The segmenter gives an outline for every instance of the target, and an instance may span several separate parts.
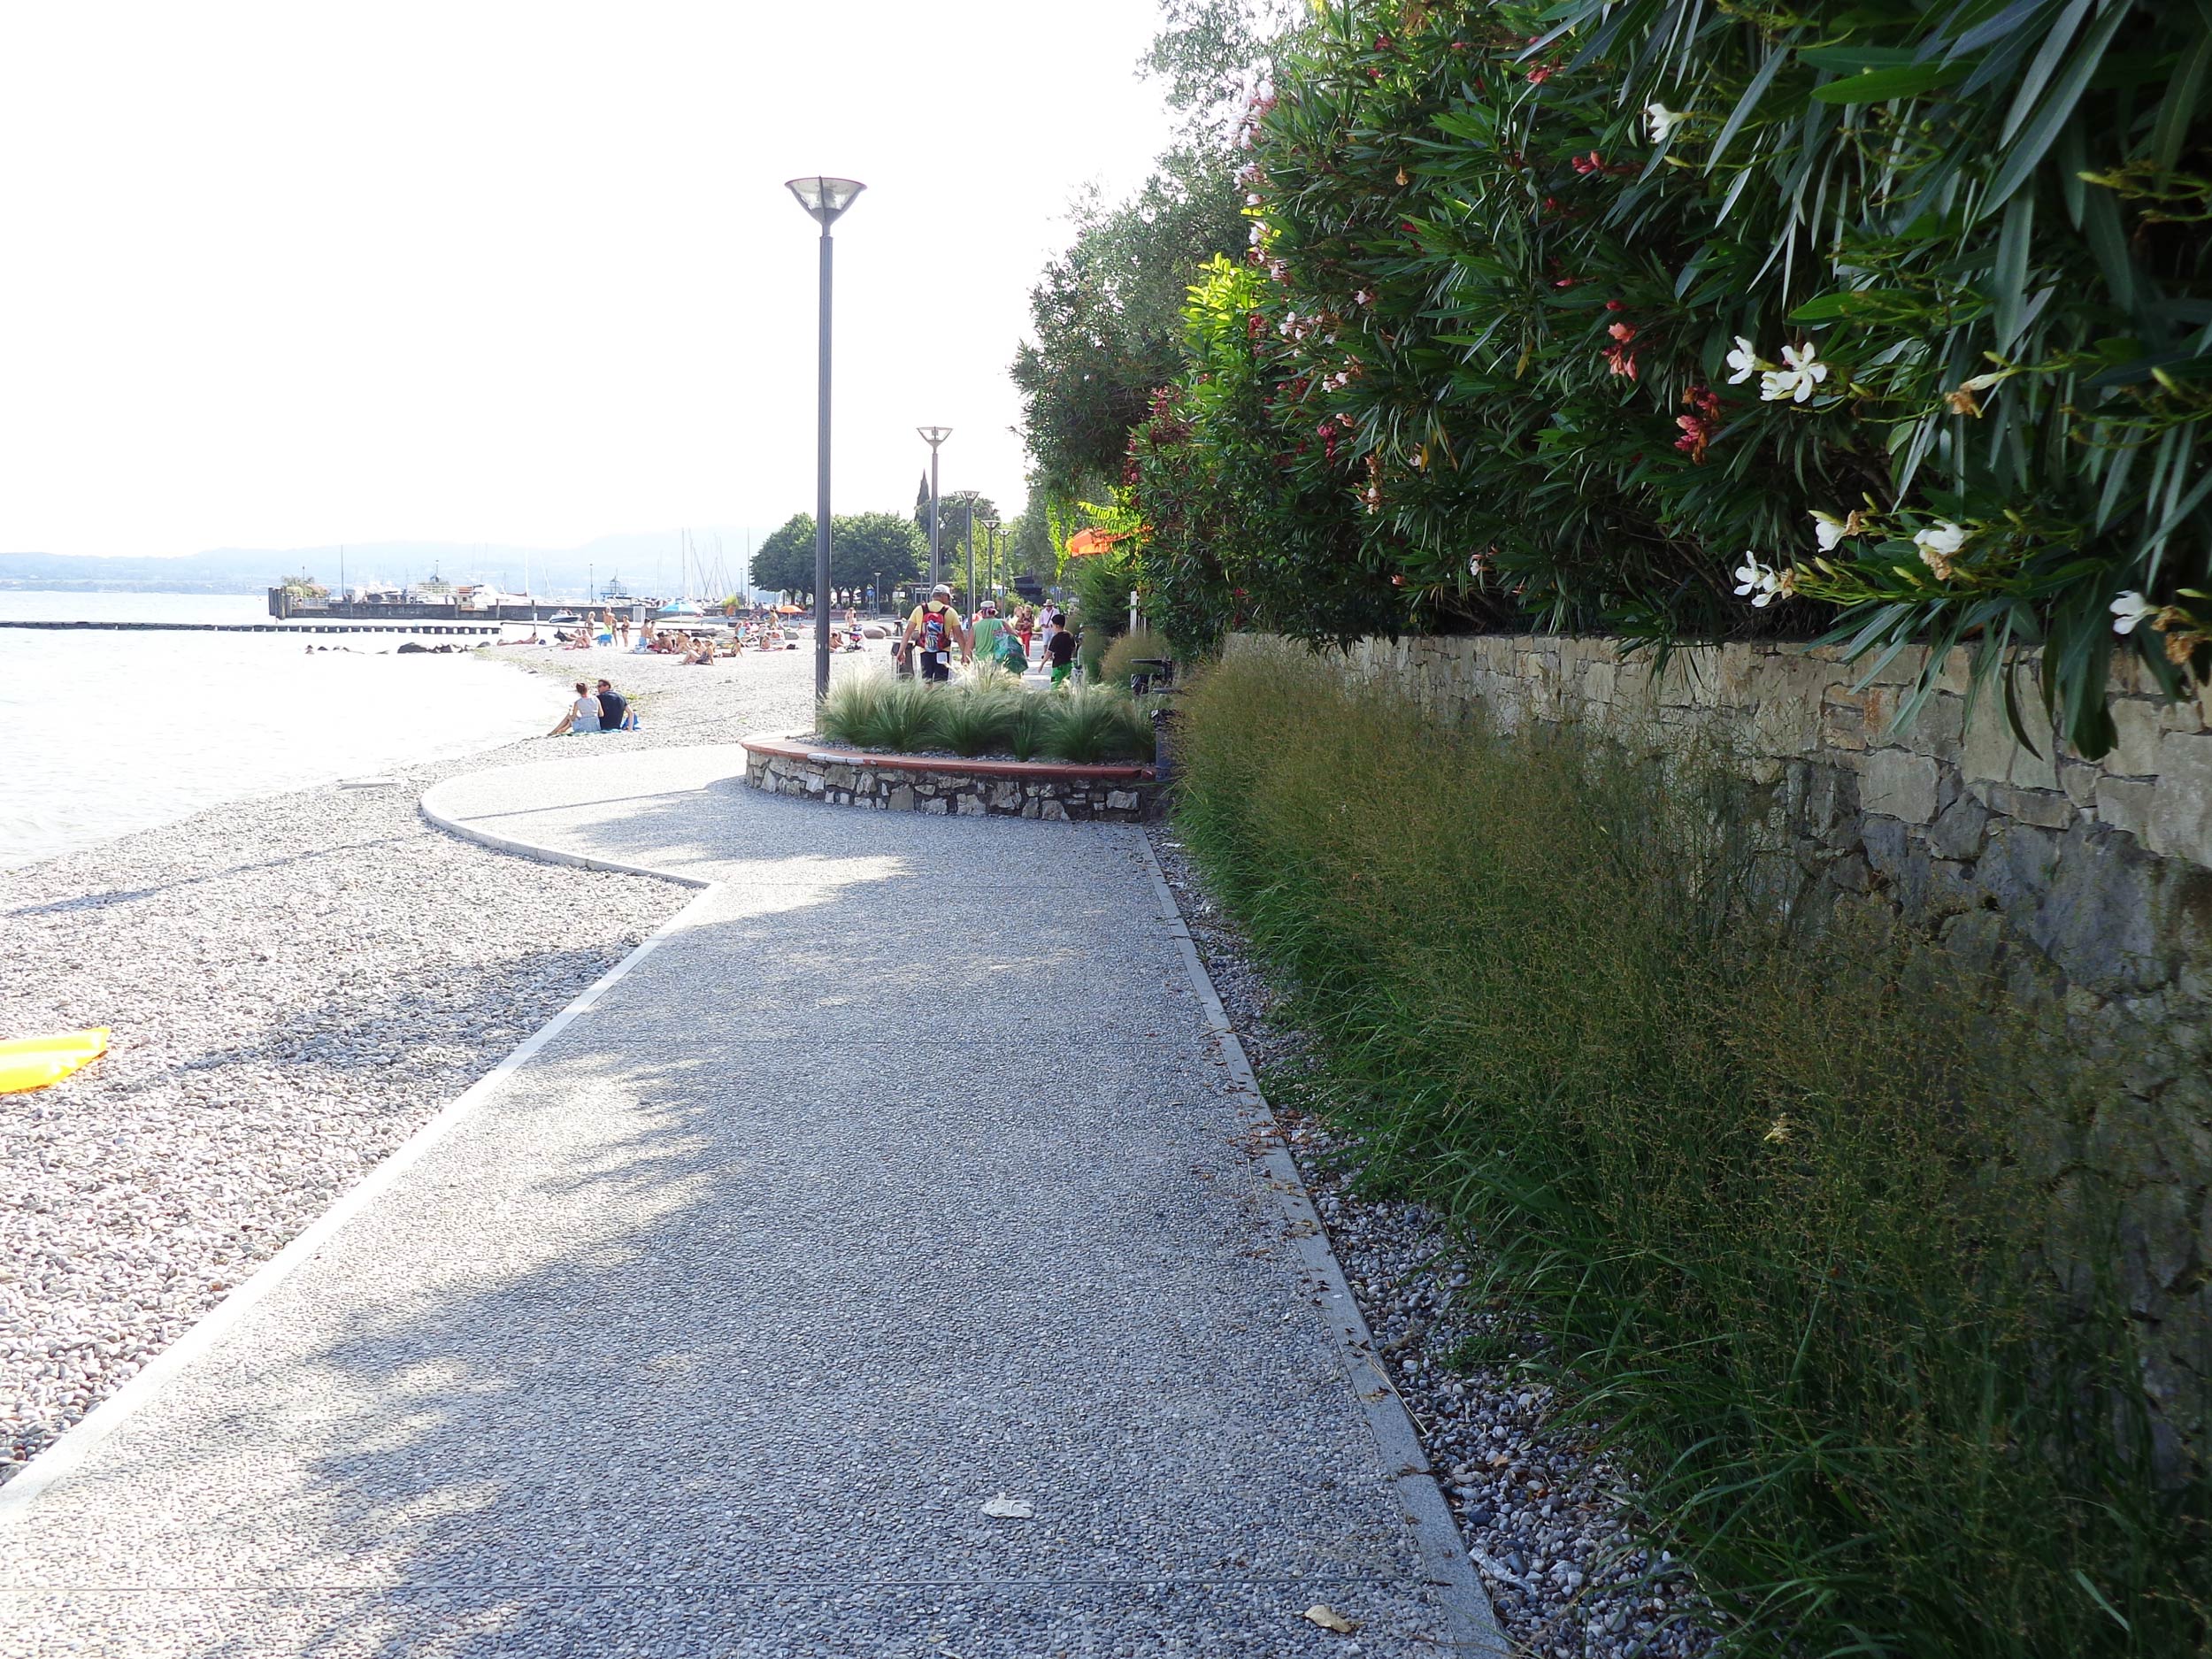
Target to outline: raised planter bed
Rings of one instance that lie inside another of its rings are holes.
[[[857,807],[956,816],[1004,816],[1056,821],[1138,822],[1158,814],[1161,790],[1154,768],[1145,764],[1027,762],[872,753],[794,738],[757,736],[745,739],[748,784],[771,792]]]

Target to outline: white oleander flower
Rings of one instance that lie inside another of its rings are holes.
[[[1729,384],[1739,384],[1747,380],[1760,369],[1761,364],[1752,342],[1744,336],[1735,336],[1734,349],[1727,354],[1726,365],[1735,372],[1730,376]]]
[[[1747,551],[1744,564],[1733,572],[1738,584],[1733,590],[1737,596],[1748,597],[1754,608],[1763,608],[1789,591],[1791,587],[1783,574],[1761,563],[1755,552]]]
[[[1934,526],[1916,534],[1913,539],[1923,561],[1940,580],[1948,580],[1955,572],[1954,558],[1971,533],[1951,521],[1940,518]]]
[[[1818,362],[1815,347],[1784,346],[1782,352],[1785,367],[1762,373],[1762,400],[1806,402],[1818,383],[1828,377],[1828,365]]]
[[[1812,510],[1811,516],[1816,522],[1816,540],[1822,553],[1832,552],[1843,539],[1852,533],[1846,519],[1819,510]]]
[[[1647,104],[1643,111],[1651,142],[1663,142],[1687,116],[1689,111],[1670,110],[1660,102],[1655,100]]]
[[[2122,593],[2111,603],[2109,609],[2115,618],[2113,626],[2115,634],[2124,636],[2131,633],[2140,623],[2157,613],[2159,607],[2151,604],[2139,591],[2129,590]]]

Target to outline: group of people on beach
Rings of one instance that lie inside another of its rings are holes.
[[[547,735],[587,734],[636,728],[635,717],[629,713],[627,700],[613,690],[608,679],[600,678],[595,687],[583,680],[574,683],[575,696],[558,724]]]
[[[1042,640],[1040,661],[1049,667],[1052,685],[1064,685],[1071,676],[1079,647],[1079,634],[1069,627],[1064,611],[1038,611],[1025,603],[1009,618],[1001,617],[996,601],[984,600],[972,617],[964,619],[953,604],[951,586],[941,583],[914,609],[894,650],[895,665],[902,678],[918,671],[925,680],[949,680],[955,650],[964,666],[980,659],[999,664],[1018,677],[1029,672],[1036,642]]]

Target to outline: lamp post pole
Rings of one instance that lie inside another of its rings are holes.
[[[940,539],[939,448],[950,434],[951,428],[941,426],[917,427],[918,433],[930,447],[930,500],[928,582],[933,588],[941,580]]]
[[[856,181],[823,177],[793,180],[787,184],[802,205],[820,225],[818,266],[818,480],[815,576],[816,691],[818,702],[827,695],[830,673],[830,589],[832,542],[831,472],[833,225],[864,187]]]

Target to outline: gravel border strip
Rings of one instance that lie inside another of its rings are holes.
[[[1391,1485],[1452,1624],[1449,1651],[1489,1659],[1507,1659],[1509,1649],[1428,1459],[1414,1421],[1376,1352],[1372,1338],[1277,1123],[1214,987],[1148,834],[1136,837],[1159,908],[1159,918],[1173,940],[1229,1072],[1232,1089],[1249,1109],[1259,1131],[1248,1146],[1262,1165],[1285,1225],[1282,1237],[1292,1243],[1335,1344],[1348,1383],[1382,1455]]]
[[[65,1477],[192,1363],[222,1340],[347,1223],[396,1183],[401,1175],[496,1092],[512,1073],[675,933],[683,931],[693,910],[713,899],[715,886],[695,878],[663,877],[703,890],[610,969],[385,1157],[280,1250],[115,1391],[31,1459],[0,1491],[0,1527],[23,1519],[46,1489]]]

